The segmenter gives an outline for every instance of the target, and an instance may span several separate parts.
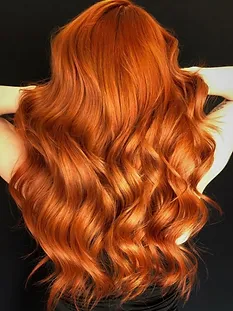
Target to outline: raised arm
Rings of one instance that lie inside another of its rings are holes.
[[[227,99],[228,100],[233,100],[233,66],[213,67],[204,67],[204,68],[193,66],[194,67],[182,68],[182,70],[193,72],[198,72],[198,74],[202,77],[209,88],[208,93],[210,95],[215,95],[220,96]]]
[[[6,114],[15,113],[18,108],[18,101],[20,93],[19,91],[23,89],[32,89],[36,87],[37,86],[32,85],[24,87],[14,86],[6,86],[0,85],[0,115]]]

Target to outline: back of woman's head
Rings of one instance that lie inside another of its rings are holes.
[[[54,34],[51,43],[51,79],[47,82],[38,82],[36,89],[23,91],[14,120],[19,135],[24,141],[27,158],[14,173],[9,184],[10,193],[21,210],[26,225],[38,244],[43,248],[45,255],[32,272],[29,277],[41,266],[51,260],[54,264],[54,271],[44,282],[51,281],[48,308],[62,297],[75,299],[82,295],[86,304],[96,298],[95,304],[102,298],[110,295],[121,296],[123,302],[139,295],[152,283],[162,287],[165,293],[172,286],[176,287],[181,297],[188,298],[195,281],[198,263],[198,253],[192,240],[208,221],[208,211],[204,200],[218,208],[217,204],[197,190],[197,184],[213,163],[215,146],[214,140],[206,131],[204,107],[209,89],[198,74],[185,72],[180,69],[178,62],[178,40],[153,17],[142,8],[127,0],[114,1],[106,0],[94,4]],[[189,239],[181,245],[175,242],[185,232],[189,232]],[[109,257],[109,267],[103,258],[104,252]]]

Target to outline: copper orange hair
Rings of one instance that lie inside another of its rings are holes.
[[[57,31],[51,39],[51,80],[38,82],[34,90],[24,90],[20,96],[19,107],[14,117],[15,126],[25,145],[27,159],[18,167],[9,183],[9,191],[20,209],[27,228],[46,254],[38,263],[29,276],[50,260],[54,263],[54,272],[41,282],[50,282],[47,310],[52,309],[61,297],[75,302],[82,295],[86,308],[94,300],[93,308],[100,299],[111,295],[122,298],[122,302],[136,297],[152,284],[160,285],[164,294],[174,285],[180,296],[187,301],[196,279],[198,264],[198,251],[192,240],[207,222],[209,214],[205,201],[221,211],[219,204],[197,190],[197,184],[212,165],[214,158],[215,142],[206,130],[208,126],[204,110],[209,88],[198,74],[182,71],[178,63],[179,47],[175,34],[165,28],[149,13],[129,0],[105,0],[94,4]],[[187,229],[190,235],[185,244],[177,245],[176,241]],[[109,257],[109,267],[103,259],[103,253]]]

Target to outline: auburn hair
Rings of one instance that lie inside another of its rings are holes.
[[[21,90],[18,109],[14,116],[14,125],[25,146],[26,158],[14,172],[9,183],[9,191],[21,211],[25,226],[45,253],[30,274],[29,278],[43,265],[51,261],[55,267],[52,273],[38,283],[49,282],[49,295],[46,310],[52,310],[60,298],[74,302],[78,311],[77,300],[80,296],[86,308],[95,300],[90,310],[104,297],[112,296],[121,298],[121,303],[135,298],[153,284],[161,287],[164,296],[171,286],[175,287],[180,297],[187,301],[196,281],[199,253],[193,239],[208,221],[209,213],[205,202],[211,204],[222,213],[221,207],[209,197],[197,191],[197,184],[214,162],[215,141],[207,129],[216,127],[209,124],[204,110],[208,97],[208,86],[197,72],[188,72],[181,69],[178,63],[179,48],[178,39],[173,31],[165,28],[143,8],[128,0],[105,0],[94,4],[51,34],[51,78],[34,83],[35,88]],[[190,233],[187,241],[181,244],[175,242],[185,232]],[[108,257],[108,264],[103,255]]]

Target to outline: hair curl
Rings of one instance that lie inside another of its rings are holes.
[[[198,74],[182,71],[178,63],[179,48],[175,33],[161,26],[157,20],[142,8],[127,0],[114,1],[106,0],[94,4],[57,31],[51,37],[51,78],[47,81],[38,81],[34,89],[23,90],[20,96],[19,107],[13,119],[17,132],[24,141],[27,158],[15,171],[9,183],[9,191],[21,211],[26,226],[45,253],[28,278],[39,268],[51,260],[54,265],[54,272],[38,283],[50,282],[50,292],[46,310],[53,308],[61,297],[73,301],[79,311],[76,300],[83,295],[85,308],[96,298],[91,310],[101,298],[113,295],[122,297],[121,303],[134,298],[143,292],[151,283],[160,286],[164,295],[172,285],[176,287],[180,296],[187,301],[196,280],[199,253],[192,240],[208,221],[208,209],[204,201],[212,205],[221,212],[219,205],[207,196],[197,190],[198,182],[211,166],[214,160],[215,142],[207,130],[208,124],[204,110],[209,88]],[[178,244],[177,239],[185,233],[189,234],[186,243]],[[103,259],[104,252],[109,258],[109,267]]]

